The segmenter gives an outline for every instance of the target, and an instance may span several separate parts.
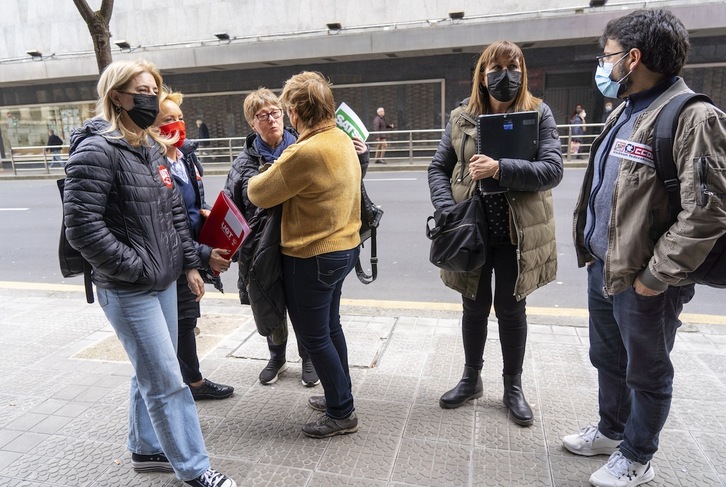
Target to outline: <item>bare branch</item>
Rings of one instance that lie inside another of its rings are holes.
[[[114,0],[103,0],[101,7],[99,12],[101,17],[103,18],[107,25],[110,23],[111,18],[114,4]]]
[[[86,0],[73,0],[73,1],[85,22],[89,25],[93,20],[95,15],[93,11],[87,3]]]

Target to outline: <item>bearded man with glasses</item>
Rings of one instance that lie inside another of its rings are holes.
[[[587,266],[590,333],[590,358],[598,373],[600,421],[562,439],[565,449],[582,456],[611,455],[606,464],[590,476],[591,485],[627,487],[647,483],[656,476],[651,461],[658,448],[660,433],[669,414],[673,389],[674,370],[670,357],[683,307],[694,295],[694,285],[687,275],[699,266],[726,228],[726,171],[726,115],[715,107],[700,101],[687,105],[678,118],[672,155],[678,170],[682,208],[675,223],[671,219],[665,185],[654,169],[653,126],[660,111],[678,94],[691,91],[678,74],[686,62],[689,45],[688,33],[682,23],[668,10],[639,10],[609,22],[600,40],[604,53],[597,57],[596,84],[605,97],[625,100],[609,118],[601,135],[593,142],[590,158],[574,216],[575,244],[579,266]]]

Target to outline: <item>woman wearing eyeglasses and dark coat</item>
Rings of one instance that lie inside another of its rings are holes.
[[[233,200],[245,217],[253,225],[252,232],[259,232],[266,219],[257,214],[258,208],[250,202],[247,196],[247,184],[250,178],[258,174],[264,165],[274,163],[283,151],[297,140],[297,133],[290,128],[285,128],[282,107],[278,98],[270,89],[262,88],[249,94],[244,101],[244,115],[253,132],[246,138],[243,150],[234,161],[228,175],[224,190]],[[275,343],[271,335],[267,339],[271,359],[259,375],[260,382],[265,385],[273,384],[278,380],[279,374],[287,370],[286,352],[287,342]],[[240,250],[238,257],[239,272],[238,285],[241,303],[250,304],[247,288],[247,280],[256,238],[248,238]],[[302,361],[302,384],[307,387],[312,387],[320,383],[311,360],[303,348],[298,342],[298,352]],[[255,221],[261,224],[254,225]]]
[[[526,296],[536,289],[554,280],[556,276],[557,260],[551,189],[562,180],[563,165],[557,128],[550,108],[528,91],[527,74],[523,53],[516,44],[506,41],[498,41],[486,48],[480,57],[474,73],[472,94],[454,110],[428,172],[431,200],[436,209],[449,207],[477,193],[478,182],[486,178],[496,179],[503,192],[482,196],[487,218],[487,260],[483,267],[471,272],[458,272],[441,271],[441,278],[447,286],[461,293],[463,304],[462,331],[465,359],[463,376],[456,386],[441,396],[439,403],[442,408],[455,408],[484,395],[481,374],[489,313],[493,303],[499,326],[499,336],[503,358],[504,401],[514,422],[525,427],[533,423],[533,413],[524,396],[521,383],[527,335]],[[476,154],[476,119],[479,115],[535,110],[539,113],[539,146],[535,161],[508,159],[495,160],[484,154]]]
[[[251,225],[254,238],[248,238],[237,255],[239,268],[238,286],[241,304],[251,304],[247,290],[249,274],[255,245],[259,245],[260,233],[267,222],[270,211],[258,209],[247,197],[247,185],[250,178],[258,174],[264,166],[274,163],[283,151],[297,140],[298,134],[294,129],[284,126],[284,118],[280,99],[270,90],[263,87],[247,95],[244,104],[245,118],[254,131],[246,138],[243,150],[234,161],[228,175],[224,190],[230,196]],[[268,385],[277,381],[279,374],[287,370],[286,353],[287,340],[275,344],[276,335],[267,337],[270,359],[258,378],[262,384]],[[302,384],[307,387],[312,387],[320,383],[309,355],[298,342],[298,352],[302,360]],[[369,160],[368,148],[362,141],[353,140],[363,172],[367,168]]]

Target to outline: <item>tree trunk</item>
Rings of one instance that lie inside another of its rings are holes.
[[[102,19],[98,18],[99,19],[88,26],[93,41],[99,74],[113,61],[110,42],[111,33],[107,23],[105,23]]]

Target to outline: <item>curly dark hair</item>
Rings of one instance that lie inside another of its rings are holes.
[[[600,40],[600,44],[603,48],[608,40],[618,41],[625,50],[636,48],[641,51],[643,64],[651,71],[668,76],[675,76],[680,72],[687,59],[690,44],[688,33],[682,22],[669,11],[661,9],[642,9],[633,12],[625,16],[609,21]]]

